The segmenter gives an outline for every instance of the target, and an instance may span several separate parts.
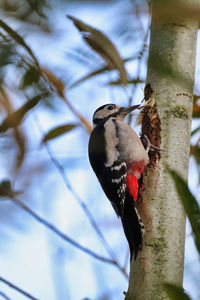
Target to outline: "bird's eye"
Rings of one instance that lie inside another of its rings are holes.
[[[115,106],[114,105],[110,105],[106,108],[109,110],[111,110],[115,109]]]

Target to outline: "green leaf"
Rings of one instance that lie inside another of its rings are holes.
[[[200,126],[198,127],[191,132],[191,136],[195,135],[199,130],[200,132]]]
[[[177,191],[182,202],[184,208],[188,217],[193,231],[195,243],[198,251],[200,255],[200,209],[196,200],[188,188],[187,184],[175,171],[171,170],[170,169],[170,173],[175,183]]]
[[[71,16],[68,16],[69,19],[72,20],[75,25],[78,29],[79,31],[83,33],[83,37],[84,39],[92,49],[96,52],[105,60],[107,64],[110,69],[116,69],[119,71],[120,75],[121,84],[125,84],[126,86],[127,80],[127,76],[123,61],[118,51],[112,42],[100,31],[90,26],[83,22],[78,19]]]
[[[42,143],[44,143],[48,141],[49,140],[53,139],[62,135],[70,131],[80,125],[78,124],[64,124],[66,125],[62,125],[54,128],[47,133],[44,137],[42,141]]]
[[[27,112],[28,112],[36,106],[42,98],[46,97],[50,94],[47,92],[43,93],[34,97],[26,103],[16,111],[8,116],[3,122],[0,126],[0,132],[4,132],[10,128],[17,127],[22,121]]]
[[[25,73],[23,77],[22,84],[21,82],[21,87],[22,89],[26,88],[26,87],[38,82],[40,78],[40,73],[35,67],[31,66],[30,67]]]
[[[174,285],[170,284],[166,284],[168,283],[164,284],[163,283],[163,287],[166,293],[169,298],[169,299],[174,300],[191,300],[191,298],[187,295],[182,287],[178,287]]]
[[[200,146],[196,145],[192,147],[194,148],[193,149],[192,154],[197,164],[200,165]]]

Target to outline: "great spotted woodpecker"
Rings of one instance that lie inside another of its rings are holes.
[[[110,201],[118,217],[120,217],[122,222],[123,228],[130,247],[130,258],[134,254],[134,258],[136,259],[138,251],[142,246],[142,236],[144,229],[143,224],[135,206],[135,202],[138,196],[138,190],[139,186],[138,182],[149,160],[148,154],[143,145],[140,139],[132,128],[127,124],[123,122],[126,115],[140,106],[138,105],[127,108],[125,108],[112,104],[108,104],[100,107],[96,110],[93,116],[93,120],[94,128],[91,134],[89,142],[89,159],[92,167],[106,195]]]

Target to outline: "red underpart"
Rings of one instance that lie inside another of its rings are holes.
[[[127,175],[126,181],[127,187],[131,196],[133,196],[134,201],[136,202],[138,195],[138,189],[139,185],[137,179],[133,174],[129,173]]]
[[[146,164],[144,160],[141,160],[141,161],[129,163],[128,166],[128,171],[126,181],[127,187],[130,194],[131,195],[132,195],[135,203],[138,197],[138,189],[139,187],[138,180],[143,172]]]

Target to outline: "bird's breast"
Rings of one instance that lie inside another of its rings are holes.
[[[143,161],[145,162],[145,166],[148,163],[149,159],[148,154],[145,149],[140,139],[132,128],[127,124],[123,122],[118,121],[117,123],[118,131],[117,129],[119,142],[118,147],[121,154],[122,158],[126,161],[132,162]]]

